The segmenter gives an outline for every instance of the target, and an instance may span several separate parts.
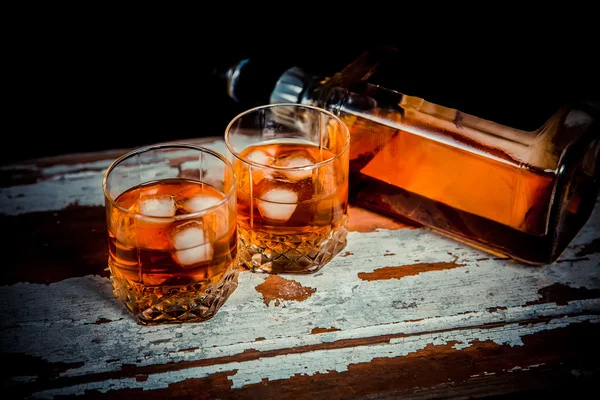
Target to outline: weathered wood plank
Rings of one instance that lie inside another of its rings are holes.
[[[30,163],[11,165],[3,167],[0,182],[0,215],[15,215],[32,212],[51,211],[61,210],[71,205],[92,206],[104,206],[104,200],[102,189],[102,181],[105,171],[116,158],[125,153],[125,150],[100,153],[103,157],[82,154],[79,158],[70,155],[66,160],[62,157],[53,157],[34,164]],[[224,154],[225,146],[223,140],[213,141],[200,140],[188,142],[199,144]]]
[[[593,369],[600,323],[600,208],[598,204],[590,220],[558,262],[542,267],[526,266],[490,255],[421,228],[409,227],[360,209],[351,208],[351,228],[346,249],[317,274],[302,276],[274,276],[241,272],[238,288],[213,319],[196,325],[138,326],[113,296],[106,269],[106,250],[100,176],[111,161],[91,157],[89,162],[47,163],[37,169],[38,177],[28,183],[20,182],[0,188],[0,219],[14,234],[12,268],[5,269],[0,290],[3,356],[30,366],[12,370],[4,386],[38,397],[100,393],[123,397],[141,393],[186,395],[203,389],[217,397],[267,397],[284,392],[295,398],[311,397],[348,398],[370,394],[416,396],[418,391],[463,384],[475,391],[484,388],[477,383],[489,375],[500,376],[495,393],[510,392],[509,382],[536,389],[522,377],[527,369],[551,386],[551,376],[568,380],[568,367]],[[219,142],[210,145],[222,152]]]
[[[97,274],[103,276],[109,276],[106,271],[108,250],[104,206],[70,206],[62,210],[27,213],[14,216],[0,215],[0,225],[11,234],[7,239],[8,247],[12,250],[7,254],[8,260],[0,275],[0,285],[10,285],[18,282],[41,283],[47,284],[70,278]]]
[[[13,352],[41,358],[51,363],[65,363],[73,366],[60,375],[65,378],[122,371],[123,365],[139,367],[192,363],[179,372],[169,370],[150,375],[143,383],[131,378],[91,382],[69,389],[76,393],[95,388],[154,388],[231,369],[238,371],[230,377],[233,389],[268,380],[288,379],[298,373],[309,375],[346,371],[350,364],[369,362],[380,357],[400,357],[428,347],[452,343],[456,350],[468,348],[475,342],[490,341],[501,346],[523,346],[524,336],[581,323],[600,323],[598,254],[589,255],[589,262],[556,263],[546,267],[524,267],[501,260],[482,260],[484,254],[423,230],[404,230],[350,234],[347,250],[354,255],[337,258],[317,275],[293,277],[302,287],[315,289],[311,295],[299,301],[283,298],[265,305],[264,291],[257,290],[269,276],[241,273],[240,286],[214,319],[205,323],[176,326],[142,327],[135,324],[112,296],[108,278],[93,276],[65,280],[50,285],[18,284],[2,288],[3,344]],[[410,265],[416,261],[423,263],[455,262],[457,266],[451,269],[425,271],[398,279],[364,280],[358,276],[391,264]],[[239,362],[227,359],[223,365],[218,359],[250,352],[282,351],[279,355]],[[195,368],[194,362],[215,359],[215,364]],[[334,328],[338,330],[312,335],[313,328]],[[331,344],[321,349],[323,343],[344,343],[349,340],[360,340],[342,345]],[[366,338],[374,338],[374,343],[360,344]],[[545,293],[553,289],[563,295]],[[299,354],[294,351],[298,348],[305,349]],[[385,256],[394,250],[395,256]],[[16,314],[15,309],[27,310]]]
[[[323,385],[348,385],[365,394],[370,392],[385,393],[385,389],[403,389],[410,393],[416,389],[425,390],[441,385],[457,386],[466,381],[476,381],[492,375],[507,375],[532,370],[538,372],[557,369],[567,376],[575,371],[585,375],[597,371],[596,357],[600,349],[595,339],[600,332],[598,321],[591,324],[575,320],[538,322],[534,331],[517,324],[475,331],[479,334],[470,345],[462,348],[456,346],[462,339],[455,333],[449,332],[392,338],[373,343],[364,342],[351,347],[335,348],[324,343],[317,349],[300,349],[296,352],[247,352],[234,357],[153,365],[145,367],[122,366],[121,370],[114,373],[89,374],[85,376],[63,377],[47,382],[35,382],[32,386],[36,397],[50,397],[60,395],[80,395],[90,391],[104,393],[115,391],[130,392],[135,389],[150,391],[188,386],[194,387],[195,381],[214,378],[223,373],[227,374],[226,383],[222,383],[223,397],[229,398],[225,391],[253,392],[267,382],[275,394],[278,388],[303,389],[299,394],[281,398],[310,398],[319,392],[308,388]],[[508,334],[521,337],[524,343],[519,346],[498,343]],[[523,387],[532,387],[532,382],[523,382]],[[340,398],[330,389],[330,398]],[[561,348],[560,352],[551,351],[549,347]]]

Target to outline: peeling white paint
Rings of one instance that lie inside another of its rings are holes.
[[[279,379],[298,373],[316,373],[330,370],[345,371],[351,363],[364,362],[380,356],[402,356],[431,344],[440,345],[451,343],[457,351],[471,346],[474,341],[490,340],[500,345],[521,346],[523,336],[584,321],[599,323],[600,299],[576,300],[560,306],[553,303],[533,304],[540,299],[539,290],[556,283],[579,288],[600,289],[600,254],[591,254],[588,260],[569,265],[557,263],[543,267],[527,267],[501,260],[475,261],[487,256],[479,251],[423,230],[380,231],[369,233],[350,232],[347,250],[352,256],[334,258],[319,274],[288,277],[316,290],[307,300],[300,302],[282,300],[280,306],[266,306],[255,288],[265,281],[265,274],[241,273],[238,288],[213,319],[204,323],[160,326],[138,326],[113,296],[109,279],[93,276],[70,279],[49,285],[23,283],[0,288],[0,319],[5,323],[1,342],[13,351],[39,357],[49,362],[84,363],[81,367],[67,370],[60,376],[67,377],[120,370],[122,364],[145,366],[234,356],[246,350],[269,351],[353,339],[401,334],[410,336],[391,339],[389,344],[327,350],[248,361],[242,365],[227,363],[152,376],[144,382],[126,379],[113,382],[100,382],[98,387],[132,387],[155,388],[185,379],[233,369],[240,370],[232,379],[236,385],[243,385],[260,378]],[[357,274],[386,266],[412,264],[416,258],[423,262],[449,262],[456,259],[462,266],[453,269],[429,272],[397,279],[370,281],[361,280]],[[520,325],[521,321],[552,317],[551,323]],[[334,327],[341,330],[311,335],[312,328]],[[490,330],[480,328],[483,324],[507,324]],[[101,318],[112,320],[107,323],[93,324]],[[587,235],[594,231],[586,227],[582,234]],[[414,304],[410,307],[398,308],[399,304]],[[383,256],[393,251],[395,256]]]
[[[0,289],[1,304],[0,317],[11,330],[5,342],[17,351],[43,356],[51,362],[85,362],[82,368],[66,371],[67,376],[118,369],[119,365],[104,365],[96,361],[116,359],[121,363],[141,365],[209,358],[235,354],[247,349],[268,350],[343,339],[401,333],[411,334],[446,329],[457,329],[489,323],[520,321],[538,317],[549,317],[600,310],[599,299],[577,301],[558,307],[554,304],[526,305],[539,300],[539,290],[555,283],[591,289],[600,287],[599,255],[592,255],[589,262],[580,262],[568,267],[557,263],[543,268],[519,266],[502,261],[474,261],[483,254],[466,247],[456,250],[457,244],[451,240],[416,230],[398,230],[362,234],[351,232],[347,249],[353,256],[336,258],[318,274],[292,277],[304,286],[317,290],[304,302],[282,301],[279,307],[265,305],[255,287],[264,281],[264,274],[241,273],[239,286],[214,319],[205,323],[180,326],[142,327],[132,323],[128,315],[113,297],[108,279],[97,277],[75,278],[49,285],[18,284]],[[423,262],[451,261],[454,257],[447,252],[452,252],[464,266],[452,269],[381,281],[365,281],[358,278],[358,274],[391,265],[411,264],[416,257]],[[53,327],[40,339],[32,340],[27,332],[44,320]],[[317,327],[335,327],[341,331],[310,335],[311,330]],[[392,257],[382,255],[400,245],[404,248]],[[90,326],[102,317],[116,322]],[[177,350],[194,347],[199,350],[178,353]],[[416,304],[407,308],[397,308],[399,304]],[[266,341],[254,342],[257,337],[266,337]],[[13,313],[14,309],[25,309],[25,313]],[[97,338],[102,339],[93,346],[88,345]],[[169,343],[153,344],[167,338]],[[508,308],[489,311],[500,306]],[[140,352],[146,355],[138,361]]]
[[[531,369],[540,367],[546,365],[545,363],[541,363],[537,364],[534,364],[526,366],[527,367],[516,366],[505,371],[508,371],[506,372],[524,371],[531,370]]]
[[[600,253],[591,254],[576,262],[560,263],[577,257],[577,250],[599,236],[600,210],[599,206],[558,263],[540,267],[525,266],[506,260],[496,260],[486,253],[422,229],[379,230],[371,233],[349,233],[346,251],[353,254],[346,257],[336,257],[317,274],[285,277],[317,290],[303,302],[280,300],[280,306],[266,305],[256,288],[268,275],[241,273],[238,288],[213,319],[204,323],[157,326],[138,326],[115,299],[108,279],[96,276],[74,278],[48,285],[21,283],[0,288],[0,318],[3,322],[0,338],[5,348],[53,363],[84,363],[81,367],[66,370],[60,376],[65,378],[120,370],[123,364],[146,366],[203,360],[236,355],[248,350],[264,351],[289,349],[347,340],[394,335],[390,342],[342,348],[320,349],[238,362],[215,361],[213,365],[187,368],[148,376],[147,381],[139,382],[133,378],[96,382],[36,393],[40,398],[68,394],[83,394],[85,390],[105,391],[126,388],[157,389],[192,378],[199,378],[222,371],[238,371],[230,378],[235,388],[262,381],[284,379],[296,375],[347,371],[351,364],[369,362],[378,357],[404,357],[431,345],[451,345],[457,352],[472,346],[474,342],[489,341],[502,346],[523,346],[525,336],[580,323],[600,323],[600,299],[581,299],[558,305],[554,303],[536,304],[541,299],[540,290],[556,284],[584,290],[600,289]],[[52,178],[35,184],[0,189],[0,213],[14,215],[21,212],[60,210],[69,204],[102,205],[101,179],[103,171],[82,170],[80,165],[52,169]],[[359,273],[369,273],[381,267],[453,261],[463,265],[451,269],[427,272],[396,279],[369,281],[360,279]],[[340,330],[311,335],[313,328],[332,328]],[[18,382],[30,382],[32,377],[15,377]],[[535,366],[521,365],[508,370],[531,368]],[[499,324],[489,329],[480,329],[485,324]],[[73,174],[79,179],[76,185],[72,183]],[[112,322],[96,324],[102,318]],[[4,199],[9,195],[13,196],[8,203]]]
[[[47,176],[58,176],[77,173],[81,171],[100,170],[102,171],[107,169],[111,165],[114,160],[112,159],[107,159],[105,160],[100,160],[86,163],[82,163],[59,165],[52,166],[44,168],[40,171],[42,175]]]
[[[436,340],[441,345],[457,340],[456,332],[443,332],[435,334],[400,338],[393,343],[328,350],[321,350],[297,354],[288,354],[242,362],[236,362],[192,368],[149,375],[147,380],[139,382],[133,378],[95,382],[36,393],[34,397],[47,398],[60,395],[82,395],[87,390],[95,390],[105,393],[111,390],[128,389],[137,389],[150,390],[166,388],[172,383],[194,378],[202,378],[218,372],[237,371],[230,378],[233,390],[249,385],[259,383],[264,379],[271,381],[290,378],[297,374],[311,376],[318,374],[327,374],[331,371],[344,372],[353,364],[372,362],[376,358],[393,358],[405,356],[423,349]],[[547,324],[539,324],[532,330],[517,324],[486,330],[484,336],[497,344],[502,344],[507,331],[511,331],[513,336],[518,337],[586,321],[600,324],[600,316],[580,316],[571,318],[567,317],[551,321]],[[474,330],[476,335],[480,330]]]
[[[0,214],[11,215],[16,215],[29,212],[58,211],[72,204],[77,204],[85,206],[104,206],[104,200],[102,186],[103,174],[114,160],[110,159],[81,164],[69,164],[52,166],[40,169],[40,174],[47,178],[34,183],[0,188]],[[223,139],[218,141],[202,144],[202,146],[224,154],[225,146]],[[14,166],[15,173],[24,166]]]

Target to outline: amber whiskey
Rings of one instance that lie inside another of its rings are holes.
[[[251,146],[240,152],[240,160],[234,163],[238,184],[238,217],[240,244],[239,248],[241,261],[250,269],[262,272],[309,273],[317,271],[345,246],[347,233],[346,226],[348,218],[347,210],[348,198],[347,186],[348,172],[347,166],[331,152],[312,143],[291,140],[275,140]],[[255,164],[242,161],[244,159]]]
[[[234,208],[228,206],[228,202],[236,199],[225,199],[224,194],[208,184],[178,178],[151,182],[129,189],[115,199],[115,205],[107,208],[107,222],[109,230],[109,265],[116,295],[142,323],[177,321],[201,321],[211,318],[237,285],[236,241],[237,237]]]
[[[553,171],[524,166],[504,155],[492,157],[405,131],[370,124],[365,120],[348,117],[347,121],[355,146],[351,146],[350,163],[351,201],[355,203],[388,215],[432,228],[439,232],[501,256],[509,255],[518,260],[534,264],[551,262],[585,222],[595,203],[596,184],[592,174],[585,173],[584,167],[576,160],[567,173],[572,182],[566,187],[561,186],[562,177]],[[565,205],[561,216],[553,206],[557,202]]]

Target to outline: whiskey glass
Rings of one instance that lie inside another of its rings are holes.
[[[122,302],[140,324],[150,324],[205,321],[213,317],[237,286],[237,243],[235,179],[231,163],[221,155],[206,148],[184,144],[157,144],[136,149],[115,160],[106,171],[103,180],[109,252],[108,263],[115,296]]]
[[[347,236],[348,210],[349,132],[347,127],[337,116],[321,108],[290,103],[259,106],[243,112],[235,117],[228,125],[225,132],[227,155],[233,165],[237,180],[238,226],[239,239],[238,248],[240,263],[253,272],[303,274],[317,272],[346,246]]]

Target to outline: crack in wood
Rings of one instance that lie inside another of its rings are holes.
[[[193,352],[199,350],[199,347],[193,347],[189,348],[181,349],[177,350],[177,352]]]
[[[376,393],[384,396],[392,393],[415,394],[450,385],[455,393],[462,384],[480,382],[479,392],[488,394],[494,390],[483,377],[497,376],[499,382],[505,382],[501,390],[508,391],[508,382],[514,385],[516,376],[521,390],[525,387],[548,387],[549,381],[559,386],[573,380],[572,370],[593,371],[591,381],[600,371],[596,365],[596,356],[600,350],[600,342],[591,339],[600,335],[600,324],[582,323],[523,336],[524,346],[499,345],[489,340],[473,340],[468,348],[456,349],[454,340],[438,345],[429,343],[423,348],[402,356],[390,357],[377,357],[367,362],[354,363],[350,359],[346,370],[341,371],[330,369],[308,375],[297,373],[288,378],[271,380],[263,378],[257,383],[252,383],[233,388],[232,379],[239,370],[218,371],[202,377],[192,377],[170,383],[164,388],[145,389],[124,387],[118,390],[110,390],[115,383],[107,383],[106,390],[84,390],[88,394],[109,393],[122,398],[137,394],[142,390],[151,398],[178,396],[201,391],[209,386],[210,398],[272,398],[287,394],[287,398],[302,399],[313,399],[315,392],[327,398],[353,398]],[[168,372],[157,368],[139,370],[130,378]],[[72,387],[77,381],[73,378],[55,387]],[[27,392],[34,393],[49,389],[38,386]],[[561,346],[560,354],[547,349]],[[105,376],[105,380],[118,378]],[[573,340],[584,337],[588,340]],[[231,360],[223,360],[223,365]]]
[[[100,317],[94,322],[90,324],[98,325],[106,323],[114,322],[111,320],[106,318]]]
[[[311,330],[311,334],[318,334],[325,333],[329,332],[340,331],[340,329],[334,327],[324,328],[318,327],[316,327]]]
[[[569,263],[584,261],[589,261],[589,258],[587,257],[578,257],[580,258],[565,259],[561,259],[556,261],[558,264],[562,263],[571,262]]]
[[[497,322],[474,327],[466,327],[455,329],[442,329],[434,331],[427,331],[411,334],[397,333],[377,336],[336,340],[334,341],[288,348],[259,351],[254,349],[247,349],[238,354],[198,360],[147,366],[137,366],[133,364],[123,364],[120,371],[113,371],[89,374],[84,376],[69,376],[46,378],[27,386],[34,392],[54,388],[71,386],[118,379],[133,378],[138,375],[148,375],[159,374],[199,367],[248,362],[255,360],[297,354],[311,353],[316,351],[366,347],[375,345],[390,344],[392,340],[411,337],[424,337],[449,332],[469,331],[474,329],[491,330],[514,324],[514,322]],[[519,325],[545,325],[556,317],[535,318],[519,321]],[[593,324],[582,322],[572,325],[584,325],[590,327],[584,331],[586,335],[597,330],[600,334],[600,324]],[[568,327],[552,329],[557,330],[572,329]],[[474,347],[475,343],[471,341],[471,345],[465,348]],[[29,375],[20,373],[11,376]],[[498,346],[490,341],[489,345]],[[77,368],[76,364],[68,368]],[[525,336],[539,335],[539,333]]]
[[[490,307],[485,310],[491,313],[499,311],[503,311],[508,310],[508,307],[504,306],[499,306],[495,307]]]

